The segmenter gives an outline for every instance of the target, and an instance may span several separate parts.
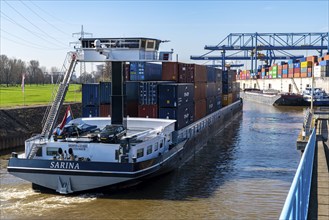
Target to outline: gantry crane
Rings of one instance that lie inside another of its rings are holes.
[[[295,55],[286,51],[295,51],[314,50],[318,51],[320,57],[323,55],[323,51],[326,50],[329,52],[329,32],[315,33],[254,33],[231,33],[218,44],[214,46],[206,45],[205,49],[210,51],[200,56],[191,56],[190,58],[194,60],[222,60],[222,66],[225,66],[225,60],[251,60],[251,70],[255,72],[257,71],[257,60],[261,60],[270,65],[276,60],[298,59],[304,57],[303,55]],[[216,51],[221,51],[221,55],[208,55]],[[235,51],[231,54],[226,54],[228,51]]]

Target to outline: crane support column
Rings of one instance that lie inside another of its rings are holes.
[[[123,125],[123,110],[124,105],[123,86],[124,81],[123,78],[123,62],[112,62],[112,103],[111,107],[112,109],[112,113],[111,124],[116,124]]]

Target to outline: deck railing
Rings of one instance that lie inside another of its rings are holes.
[[[307,144],[298,167],[294,178],[287,197],[283,208],[280,217],[283,220],[292,219],[294,220],[307,219],[309,203],[311,185],[313,165],[315,148],[316,138],[316,131],[314,128]]]

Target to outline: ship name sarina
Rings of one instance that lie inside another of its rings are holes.
[[[66,169],[79,170],[80,168],[79,169],[79,165],[78,163],[70,162],[54,162],[56,161],[52,162],[51,161],[50,168],[55,169]]]

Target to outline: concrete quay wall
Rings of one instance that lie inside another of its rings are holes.
[[[24,146],[24,141],[32,136],[32,135],[41,133],[42,127],[41,123],[46,110],[47,106],[34,106],[32,107],[24,107],[5,109],[0,109],[0,151],[12,149]],[[81,103],[74,103],[70,104],[74,118],[81,117]],[[64,104],[64,105],[61,109],[58,119],[57,124],[61,122],[63,118],[68,104]]]
[[[311,86],[312,80],[312,78],[280,78],[278,79],[259,79],[239,80],[236,81],[240,82],[240,89],[254,88],[262,90],[266,90],[271,89],[278,90],[283,92],[298,93],[297,89],[299,90],[299,94],[303,90],[308,86]],[[329,92],[329,77],[326,77],[322,78],[315,78],[314,81],[314,87],[318,87],[322,88],[326,90],[326,92]]]

